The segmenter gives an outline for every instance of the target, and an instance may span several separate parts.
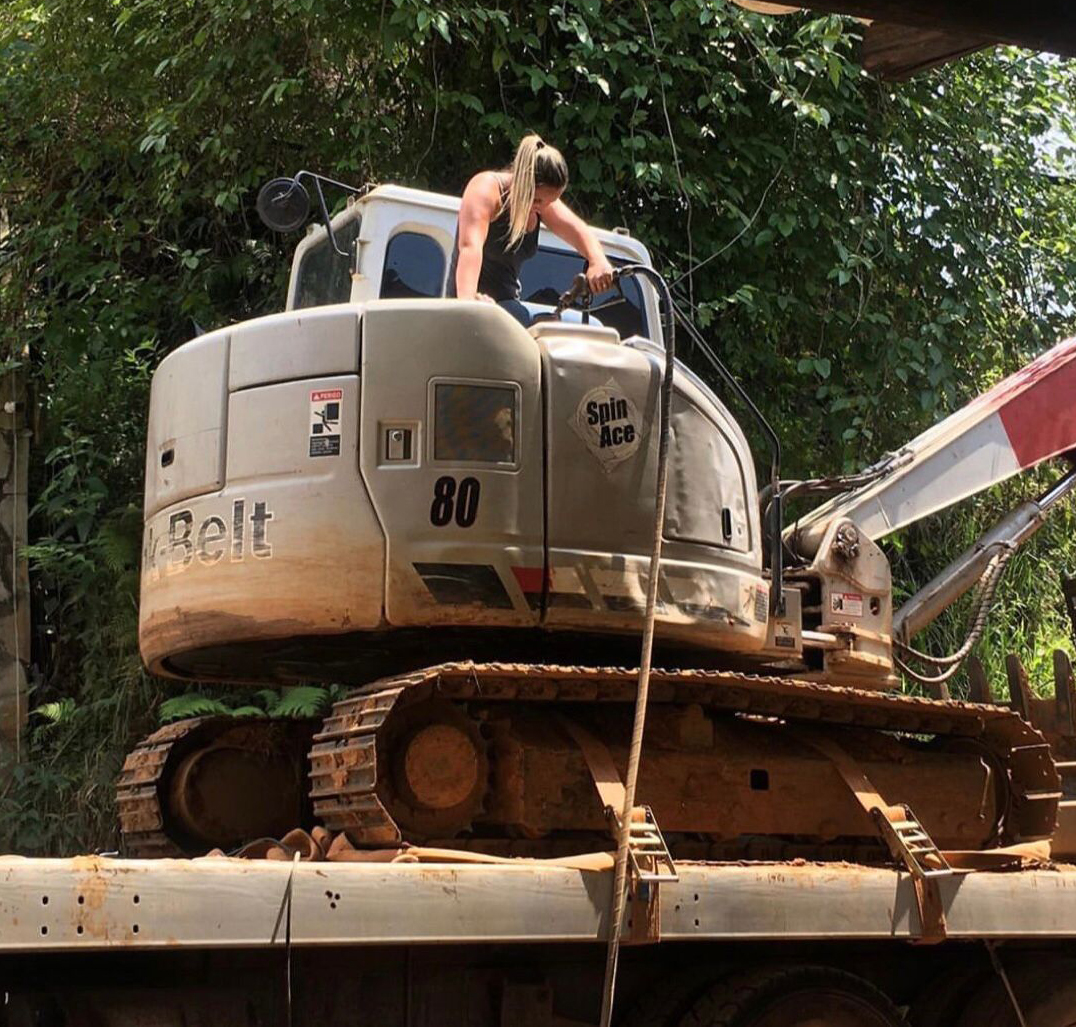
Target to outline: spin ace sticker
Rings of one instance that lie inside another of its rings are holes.
[[[309,457],[335,456],[341,453],[341,439],[340,435],[342,400],[342,389],[326,389],[310,391],[310,416]]]
[[[611,377],[605,385],[590,390],[581,399],[575,413],[569,423],[607,473],[635,454],[640,447],[642,434],[642,422],[635,404]]]

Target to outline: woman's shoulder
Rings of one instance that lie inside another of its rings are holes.
[[[469,180],[463,194],[465,199],[469,197],[486,197],[499,202],[503,191],[508,187],[503,173],[491,170],[485,170],[477,173]]]

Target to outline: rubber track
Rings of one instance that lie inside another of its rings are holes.
[[[990,750],[1008,771],[1014,798],[1001,841],[1003,845],[1051,836],[1056,825],[1060,782],[1044,737],[1010,710],[994,706],[857,689],[787,678],[701,670],[654,670],[650,688],[650,703],[698,704],[711,711],[748,714],[821,724],[848,726],[913,734],[973,738]],[[315,816],[330,830],[346,830],[356,844],[381,845],[401,842],[401,832],[377,796],[377,732],[395,708],[433,696],[456,701],[551,703],[634,703],[637,671],[631,669],[541,665],[450,663],[370,683],[335,705],[313,742],[310,773]]]
[[[166,835],[158,786],[173,748],[179,742],[209,722],[221,718],[201,717],[178,721],[161,728],[141,741],[126,757],[117,785],[117,805],[124,851],[127,856],[148,858],[182,856],[184,852]]]

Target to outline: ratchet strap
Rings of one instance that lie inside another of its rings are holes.
[[[628,942],[635,944],[660,941],[660,921],[659,884],[679,881],[675,864],[650,808],[644,805],[637,805],[632,809],[629,829],[628,854],[632,885],[630,891],[631,912]],[[618,836],[626,790],[607,746],[579,724],[566,717],[559,717],[561,726],[579,747],[603,807],[613,838]]]
[[[804,726],[788,727],[792,735],[817,750],[830,760],[857,801],[874,823],[894,859],[904,864],[910,874],[916,898],[920,923],[920,942],[936,943],[945,940],[947,930],[944,906],[939,885],[940,879],[953,876],[954,870],[907,805],[889,805],[870,781],[857,761],[845,750],[828,736]]]

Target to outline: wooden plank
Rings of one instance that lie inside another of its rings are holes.
[[[26,673],[31,648],[29,583],[26,557],[22,553],[27,541],[27,489],[30,431],[27,426],[27,396],[24,370],[14,370],[0,376],[0,392],[10,409],[0,411],[0,509],[0,533],[7,543],[0,551],[0,591],[6,598],[0,613],[0,787],[4,784],[14,765],[25,756],[29,704]]]
[[[1076,643],[1076,575],[1072,576],[1062,575],[1061,580],[1062,591],[1067,611],[1069,615],[1072,638],[1075,645]]]
[[[1066,652],[1062,650],[1053,650],[1053,661],[1057,732],[1068,738],[1076,737],[1076,689],[1071,662]]]
[[[970,700],[977,703],[994,704],[995,700],[992,691],[985,669],[980,659],[976,655],[971,655],[966,662],[970,693]]]
[[[890,80],[904,80],[917,73],[993,45],[993,41],[978,34],[957,33],[879,22],[875,22],[865,28],[861,53],[863,66],[868,72]]]
[[[1010,44],[1076,56],[1076,30],[1070,9],[1064,0],[1025,0],[1020,5],[1007,0],[979,0],[971,5],[963,0],[852,0],[801,0],[801,5],[814,10],[846,14],[873,20],[961,34],[968,33]]]
[[[1008,654],[1005,661],[1009,688],[1011,708],[1030,724],[1031,721],[1032,696],[1026,670],[1018,657],[1014,654]]]

